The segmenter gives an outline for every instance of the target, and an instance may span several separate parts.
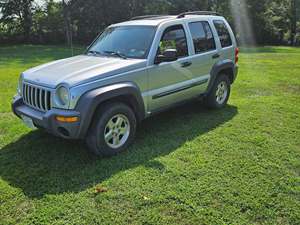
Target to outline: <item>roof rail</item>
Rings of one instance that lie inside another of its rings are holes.
[[[191,11],[189,12],[185,12],[178,15],[177,18],[183,18],[187,15],[213,15],[218,16],[220,15],[216,12],[210,11]]]
[[[130,19],[133,20],[138,20],[147,19],[154,18],[165,17],[169,15],[146,15],[144,16],[137,16]]]

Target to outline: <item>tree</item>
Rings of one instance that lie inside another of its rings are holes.
[[[39,0],[44,5],[37,6],[33,4],[34,0],[0,0],[0,41],[15,42],[51,43],[60,43],[64,41],[69,45],[73,42],[88,44],[108,25],[126,20],[134,16],[149,14],[178,14],[186,11],[207,10],[216,11],[226,17],[236,32],[239,40],[244,44],[253,44],[253,39],[258,44],[285,44],[290,43],[294,45],[300,42],[300,33],[300,0],[154,0],[150,1],[146,0],[63,0]]]
[[[63,11],[64,26],[66,37],[67,43],[68,45],[72,45],[73,40],[72,39],[72,30],[70,14],[70,7],[72,7],[68,4],[67,0],[62,0],[63,9],[62,13]]]
[[[0,6],[2,14],[1,21],[3,22],[10,23],[14,23],[19,26],[23,33],[24,40],[25,42],[29,42],[30,41],[30,37],[32,25],[32,13],[33,11],[32,6],[33,0],[3,0],[0,2]]]
[[[47,0],[44,4],[40,5],[35,5],[35,10],[33,14],[33,21],[32,38],[34,38],[35,43],[62,43],[66,40],[65,37],[65,29],[63,21],[62,8],[62,3],[52,0]]]
[[[296,44],[297,26],[297,22],[299,21],[300,17],[299,12],[300,14],[300,1],[298,0],[289,0],[291,1],[289,5],[290,5],[289,13],[290,27],[290,43],[292,46]]]

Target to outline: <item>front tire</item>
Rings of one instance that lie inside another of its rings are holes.
[[[98,111],[97,109],[96,115],[87,136],[86,141],[89,148],[93,153],[99,156],[109,157],[117,154],[125,150],[133,141],[135,136],[137,123],[135,115],[131,108],[125,104],[121,103],[112,103],[101,106]]]
[[[210,92],[206,97],[205,99],[205,103],[208,108],[215,109],[219,109],[224,107],[227,103],[230,96],[231,88],[231,84],[229,79],[227,75],[221,74],[223,75],[218,76]]]

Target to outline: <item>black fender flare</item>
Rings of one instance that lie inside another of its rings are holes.
[[[210,74],[211,76],[209,84],[207,89],[207,93],[209,93],[211,90],[217,77],[220,73],[220,71],[227,69],[231,69],[233,71],[234,79],[235,79],[237,68],[235,64],[232,60],[227,59],[227,60],[220,61],[215,64],[214,65],[211,70]]]
[[[84,138],[90,126],[95,113],[99,105],[104,102],[114,98],[121,97],[129,97],[131,102],[134,102],[134,111],[137,117],[137,120],[140,121],[145,118],[145,108],[143,98],[142,98],[140,89],[134,83],[130,82],[126,82],[124,83],[119,83],[94,89],[88,92],[81,96],[74,110],[80,113],[80,118],[81,124],[79,134],[79,138]]]

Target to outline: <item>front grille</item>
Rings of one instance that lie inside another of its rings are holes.
[[[24,103],[31,107],[35,108],[35,109],[46,112],[47,111],[51,109],[51,91],[44,88],[39,87],[31,84],[23,83],[22,90],[22,95]]]

